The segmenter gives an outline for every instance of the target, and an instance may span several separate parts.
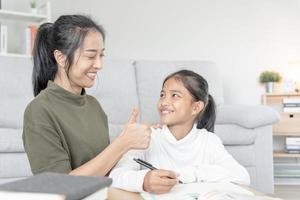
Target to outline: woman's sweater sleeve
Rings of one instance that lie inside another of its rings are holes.
[[[121,160],[118,163],[113,169],[110,174],[109,177],[113,179],[112,187],[114,187],[122,189],[133,192],[144,192],[143,187],[144,177],[149,170],[147,169],[141,170],[141,169],[140,165],[133,160],[133,158],[139,158],[144,160],[144,155],[143,150],[131,150],[123,156]]]

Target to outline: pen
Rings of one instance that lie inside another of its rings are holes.
[[[141,165],[149,169],[153,170],[158,169],[156,168],[153,166],[151,166],[153,165],[149,163],[140,159],[139,159],[134,158],[132,159]]]
[[[134,161],[147,168],[151,170],[153,170],[158,169],[156,168],[149,163],[143,160],[139,159],[133,158]],[[178,182],[181,184],[183,184],[183,182],[179,180]]]

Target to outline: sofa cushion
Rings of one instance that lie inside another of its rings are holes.
[[[256,166],[255,154],[253,153],[255,148],[254,147],[256,146],[252,145],[245,145],[243,146],[225,146],[226,150],[242,165],[246,167],[251,167]]]
[[[256,173],[257,175],[257,170],[255,166],[251,166],[253,167],[246,167],[246,169],[248,172],[250,176],[250,186],[251,188],[255,188],[256,185],[257,187],[257,177]]]
[[[224,145],[249,145],[254,144],[256,137],[256,132],[251,129],[247,129],[233,124],[216,124],[215,127],[215,132],[221,139]]]
[[[113,124],[109,123],[109,134],[111,143],[119,134],[120,134],[123,129],[124,125],[122,124]]]
[[[214,98],[217,105],[223,103],[223,98],[222,85],[217,68],[214,63],[206,61],[137,61],[135,63],[135,67],[137,79],[137,86],[138,90],[141,113],[141,117],[142,121],[151,123],[159,121],[157,110],[156,112],[156,104],[160,94],[162,83],[166,76],[172,73],[181,69],[187,69],[192,70],[198,73],[204,77],[208,82],[209,86],[209,90],[211,94]]]
[[[4,56],[1,57],[0,76],[0,84],[1,98],[0,109],[1,113],[0,116],[0,127],[21,128],[23,123],[23,114],[26,107],[28,103],[32,100],[33,96],[31,81],[33,64],[32,65],[31,59],[27,58],[9,57]]]
[[[24,149],[22,139],[22,129],[16,129],[4,128],[0,128],[0,153],[3,152],[24,152]]]
[[[234,124],[250,129],[256,128],[264,126],[273,124],[279,121],[280,117],[279,113],[273,109],[267,106],[261,105],[223,105],[218,107],[217,112],[217,116],[216,123],[221,124]]]
[[[105,60],[103,65],[103,69],[98,73],[98,77],[95,82],[95,85],[91,88],[86,90],[87,92],[97,98],[97,99],[101,104],[108,117],[110,123],[122,124],[127,122],[134,106],[138,106],[138,102],[136,86],[135,72],[131,61],[113,60]]]
[[[30,166],[26,153],[0,153],[0,176],[1,178],[6,177],[8,178],[21,177],[33,175],[32,174],[30,167]]]

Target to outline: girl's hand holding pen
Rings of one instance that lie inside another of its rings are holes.
[[[169,192],[172,188],[177,182],[177,175],[175,172],[168,170],[156,169],[147,172],[144,178],[143,187],[144,191],[153,193],[157,194],[161,194]]]

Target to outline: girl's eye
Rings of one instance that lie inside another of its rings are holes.
[[[164,94],[162,92],[160,95],[160,98],[164,97]]]
[[[100,58],[104,57],[105,55],[104,54],[100,54]]]

